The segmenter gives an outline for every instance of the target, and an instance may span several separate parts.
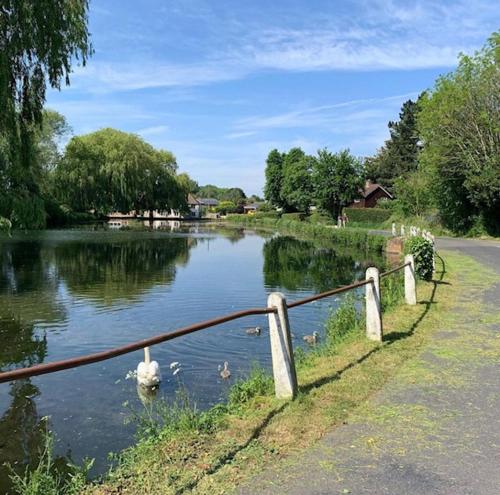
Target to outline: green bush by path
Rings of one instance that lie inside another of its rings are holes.
[[[281,219],[273,218],[257,218],[247,215],[229,215],[226,220],[232,223],[260,227],[276,229],[283,232],[306,236],[310,238],[324,239],[340,245],[353,246],[360,249],[373,250],[381,252],[385,249],[386,242],[386,238],[382,235],[371,233],[369,230],[356,228],[346,228],[338,229],[333,226],[326,225],[318,223],[314,224],[307,222],[293,220],[289,220],[283,215]]]
[[[380,224],[386,221],[390,218],[392,213],[390,209],[374,208],[344,208],[344,214],[348,216],[349,222],[357,223]]]
[[[418,276],[422,279],[428,281],[432,279],[433,269],[434,250],[431,242],[422,237],[416,236],[410,238],[405,241],[405,254],[411,254],[414,256],[415,266],[415,270]]]

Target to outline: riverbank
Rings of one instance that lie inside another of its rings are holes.
[[[370,229],[352,228],[337,228],[332,225],[327,225],[320,223],[312,223],[308,221],[300,221],[276,216],[264,217],[248,215],[228,215],[225,221],[231,224],[271,229],[284,233],[288,233],[304,237],[322,239],[330,241],[335,245],[351,246],[359,249],[370,250],[381,252],[385,250],[387,239],[385,236],[371,232]]]
[[[363,322],[354,317],[348,306],[341,310],[340,318],[329,321],[329,326],[340,320],[343,324],[334,328],[332,336],[347,324],[350,329],[334,342],[327,342],[305,357],[298,357],[299,396],[292,402],[277,401],[272,394],[269,379],[257,371],[247,384],[239,383],[227,406],[220,406],[204,414],[179,414],[177,427],[165,426],[140,440],[138,445],[127,450],[121,455],[118,467],[113,470],[102,485],[88,486],[85,492],[94,494],[125,493],[129,494],[227,493],[240,483],[252,477],[264,467],[281,463],[312,445],[335,426],[341,424],[376,391],[381,389],[403,364],[416,356],[436,328],[442,327],[451,317],[450,312],[459,294],[485,279],[485,269],[465,256],[447,253],[443,262],[439,263],[435,281],[418,284],[419,305],[413,307],[399,304],[386,308],[384,315],[386,341],[380,346],[363,338]],[[417,370],[413,376],[416,380],[421,372]]]

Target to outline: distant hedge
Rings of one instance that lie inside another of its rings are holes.
[[[265,218],[259,219],[252,215],[228,215],[226,220],[233,223],[262,227],[271,228],[295,234],[301,234],[311,238],[319,238],[329,240],[335,243],[350,246],[354,246],[361,249],[383,251],[386,244],[386,238],[381,235],[370,233],[368,229],[352,228],[344,228],[338,229],[333,226],[318,224],[313,224],[303,221],[291,220],[284,218],[279,219],[275,218]]]
[[[366,223],[375,224],[382,223],[388,220],[392,213],[389,209],[373,208],[344,208],[344,214],[347,215],[349,221],[357,223]]]

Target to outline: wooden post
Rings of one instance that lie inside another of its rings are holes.
[[[286,300],[282,293],[274,292],[268,296],[267,306],[277,308],[277,313],[268,313],[272,358],[272,363],[276,397],[282,399],[293,399],[297,392],[297,380],[293,352]]]
[[[379,270],[375,267],[369,267],[366,271],[366,279],[373,279],[373,281],[365,286],[366,288],[366,335],[368,339],[381,342],[383,338],[383,336],[380,290],[380,279]]]
[[[414,258],[413,255],[409,254],[410,255],[406,255],[404,259],[405,263],[409,263],[410,264],[404,267],[404,280],[405,298],[405,302],[409,305],[417,305],[416,284],[416,278]]]

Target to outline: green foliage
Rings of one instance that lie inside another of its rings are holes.
[[[255,216],[245,215],[231,215],[227,217],[228,221],[233,223],[260,226],[303,235],[312,238],[324,239],[340,245],[352,246],[364,250],[372,250],[381,252],[385,249],[386,239],[384,236],[371,233],[368,229],[350,228],[337,229],[330,226],[302,221],[297,221],[296,219],[288,220],[285,213],[280,219],[272,218],[255,218]]]
[[[200,187],[197,192],[197,196],[201,198],[212,198],[216,199],[220,201],[230,201],[237,205],[243,204],[246,197],[244,191],[240,188],[221,188],[217,186],[213,185],[206,185]]]
[[[1,7],[0,41],[0,197],[2,209],[0,214],[11,219],[14,226],[20,222],[24,228],[37,228],[43,225],[44,212],[33,213],[32,206],[43,206],[38,197],[44,192],[40,172],[51,162],[49,154],[54,151],[37,145],[43,143],[48,127],[43,128],[42,110],[45,99],[47,84],[55,88],[60,88],[63,81],[68,84],[73,61],[76,57],[84,65],[92,52],[87,28],[88,0],[55,0],[47,2],[4,0]],[[30,203],[24,208],[15,203],[21,196]],[[50,132],[62,131],[61,127],[55,125]],[[26,223],[31,217],[33,224]],[[50,121],[50,113],[47,117],[46,122]]]
[[[319,212],[315,212],[310,215],[307,219],[310,223],[317,224],[331,224],[332,222],[332,218],[328,215],[323,214]]]
[[[362,329],[363,325],[362,315],[358,311],[356,307],[356,297],[352,294],[347,294],[339,307],[336,311],[332,312],[325,325],[326,347],[333,348],[342,342],[349,334],[358,332]]]
[[[276,220],[280,218],[280,213],[274,210],[272,211],[261,211],[260,209],[253,215],[256,219],[260,219],[267,218],[276,219]]]
[[[314,163],[314,158],[306,155],[300,148],[293,148],[284,156],[283,169],[283,179],[281,191],[281,203],[285,211],[295,211],[308,212],[312,203],[313,195],[313,186],[311,176]]]
[[[395,307],[401,302],[404,296],[404,279],[403,272],[400,271],[380,279],[381,303],[382,311],[386,311]]]
[[[418,155],[420,148],[416,117],[419,109],[420,101],[420,96],[416,103],[411,100],[404,102],[399,115],[399,121],[391,121],[388,125],[390,133],[390,138],[374,157],[367,158],[365,164],[367,177],[375,182],[383,185],[392,190],[395,180],[399,177],[403,177],[412,172],[417,170],[418,164]]]
[[[194,194],[198,193],[199,189],[198,183],[194,180],[186,173],[181,173],[177,175],[177,180],[181,188],[182,188],[186,195],[190,193]]]
[[[433,205],[432,188],[428,175],[419,170],[408,174],[404,177],[397,178],[394,183],[394,189],[396,198],[393,206],[394,210],[400,213],[403,217],[416,216],[422,216],[431,209]]]
[[[214,208],[215,212],[219,213],[224,215],[237,212],[239,208],[238,207],[234,202],[230,201],[222,201]]]
[[[432,279],[433,269],[433,259],[434,255],[432,243],[420,236],[414,236],[416,237],[411,237],[405,241],[405,254],[411,254],[414,256],[415,266],[415,270],[418,276],[422,279],[428,281]]]
[[[21,229],[40,229],[45,227],[46,223],[46,214],[43,199],[37,195],[31,195],[27,192],[15,194],[12,201],[11,220],[14,227]]]
[[[273,392],[273,378],[261,368],[255,365],[246,379],[239,379],[231,387],[228,398],[228,406],[230,411],[237,412],[241,407],[255,397],[269,395]]]
[[[477,217],[482,216],[493,231],[500,230],[500,217],[498,213],[500,206],[500,74],[499,66],[500,54],[500,32],[495,32],[483,49],[472,56],[461,55],[457,69],[453,72],[438,79],[433,89],[421,102],[421,110],[418,117],[418,126],[424,145],[421,155],[421,164],[433,184],[433,196],[446,227],[463,233],[475,223]]]
[[[85,487],[87,483],[88,474],[93,464],[93,460],[85,460],[83,466],[79,467],[71,463],[65,463],[63,472],[56,464],[53,454],[53,436],[49,431],[46,435],[45,445],[37,465],[33,470],[27,467],[22,475],[18,474],[11,468],[12,475],[10,476],[15,493],[19,495],[79,495]]]
[[[283,205],[281,197],[281,192],[283,180],[283,155],[275,149],[269,153],[266,162],[265,174],[266,180],[264,191],[264,197],[269,203],[277,207],[282,207]]]
[[[343,213],[348,216],[349,222],[358,223],[376,224],[380,224],[388,220],[391,215],[391,211],[386,209],[374,208],[344,208]]]
[[[11,220],[5,219],[7,218],[0,217],[0,233],[10,233],[10,232],[12,225],[10,221]]]
[[[135,135],[107,128],[84,136],[74,137],[68,144],[63,160],[56,169],[56,181],[59,200],[77,211],[87,211],[92,210],[104,213],[115,210],[125,212],[133,210],[142,211],[177,209],[185,209],[186,193],[175,178],[176,164],[175,158],[170,152],[156,149]]]
[[[318,151],[318,157],[314,162],[312,177],[314,188],[314,197],[316,202],[316,206],[329,213],[336,219],[343,207],[351,203],[359,194],[359,190],[363,187],[362,166],[360,161],[350,154],[348,150],[343,150],[338,153],[332,153],[325,149]]]
[[[294,221],[299,222],[303,221],[306,217],[305,213],[300,212],[296,212],[294,213],[285,213],[281,215],[281,219],[288,221]]]

